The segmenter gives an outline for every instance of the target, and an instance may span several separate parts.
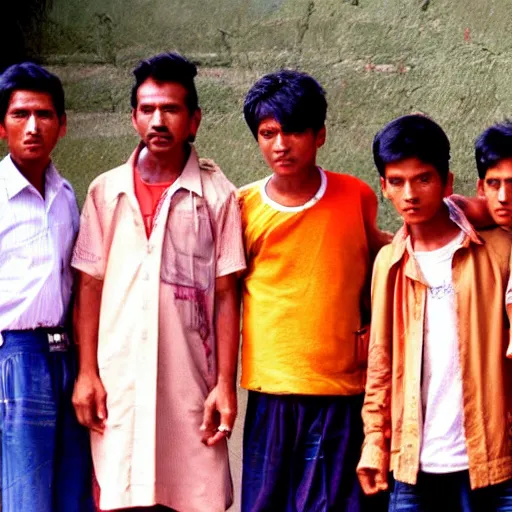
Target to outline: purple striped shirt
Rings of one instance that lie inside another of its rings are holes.
[[[72,271],[70,265],[71,255],[79,224],[79,214],[74,192],[70,184],[60,176],[51,163],[46,171],[45,182],[45,198],[30,184],[13,163],[9,155],[0,162],[0,331],[8,329],[28,329],[63,325],[67,315],[72,291]]]

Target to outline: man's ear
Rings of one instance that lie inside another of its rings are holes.
[[[60,117],[59,122],[60,122],[59,137],[60,138],[65,136],[67,132],[67,117],[65,113]]]
[[[325,124],[318,132],[316,136],[316,147],[318,148],[322,147],[325,143],[326,139],[326,129]]]
[[[454,177],[453,173],[449,171],[447,175],[447,176],[444,193],[444,197],[448,197],[453,194],[453,187]]]
[[[380,184],[382,193],[384,197],[384,198],[389,199],[386,186],[386,182],[385,178],[381,177],[380,178]]]
[[[7,137],[7,135],[4,124],[2,123],[0,123],[0,138],[2,139],[6,139]]]
[[[485,197],[484,184],[484,180],[479,178],[477,181],[477,195],[480,197]]]
[[[196,140],[197,130],[199,130],[199,125],[201,124],[201,120],[203,117],[203,113],[202,113],[200,108],[197,108],[195,112],[192,115],[192,121],[190,124],[190,134],[193,138],[193,140]]]
[[[136,119],[136,108],[132,108],[132,116],[131,114],[132,125],[137,132],[138,132],[138,129]]]

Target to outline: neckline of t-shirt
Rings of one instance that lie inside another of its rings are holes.
[[[461,245],[463,241],[465,236],[465,232],[461,229],[458,234],[451,240],[443,246],[437,249],[430,251],[415,251],[415,257],[419,259],[428,259],[441,261],[452,257],[456,249]]]
[[[321,167],[317,167],[320,174],[321,182],[319,187],[314,196],[302,205],[296,206],[285,206],[271,199],[266,192],[266,185],[272,177],[272,175],[269,176],[262,181],[260,187],[260,193],[264,203],[279,211],[286,212],[300,212],[310,208],[316,204],[324,195],[327,187],[327,177],[325,172]]]
[[[160,182],[150,183],[146,181],[141,177],[139,172],[137,166],[134,166],[134,171],[137,178],[139,182],[143,184],[144,186],[152,188],[167,188],[171,186],[174,182],[172,181],[164,182]]]
[[[171,186],[176,180],[172,181],[160,182],[150,183],[143,179],[138,170],[140,157],[148,151],[147,147],[143,147],[137,156],[136,161],[134,165],[134,171],[140,182],[144,185],[151,188],[167,188]]]

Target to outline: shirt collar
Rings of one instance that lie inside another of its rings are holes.
[[[449,217],[466,235],[462,243],[462,247],[468,247],[470,243],[474,243],[480,245],[484,243],[482,239],[470,223],[460,207],[458,207],[450,198],[445,198],[444,202],[448,209]],[[412,255],[413,251],[408,227],[405,223],[394,236],[392,243],[393,251],[392,264],[398,263],[402,258],[406,251]]]
[[[8,199],[10,200],[27,188],[33,188],[33,186],[19,170],[9,154],[0,162],[0,179],[3,180]],[[63,185],[64,181],[55,168],[51,161],[45,172],[45,197],[55,196],[58,191]]]
[[[179,178],[181,187],[193,192],[202,197],[203,195],[199,163],[198,157],[194,147],[191,146],[190,154],[186,164]]]
[[[194,146],[190,145],[190,154],[181,174],[176,181],[176,190],[183,188],[188,190],[202,197],[203,194],[198,156]],[[128,160],[127,164],[130,170],[130,174],[134,172],[140,153],[145,147],[145,143],[141,142],[139,144]],[[119,184],[120,188],[120,192],[124,192],[134,194],[134,190],[133,179],[128,179]]]

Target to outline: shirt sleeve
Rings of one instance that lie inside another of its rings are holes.
[[[375,262],[374,275],[372,283],[372,318],[369,351],[366,392],[362,413],[365,437],[358,469],[379,469],[388,470],[391,432],[391,397],[392,375],[392,297],[388,296],[389,267],[384,254],[385,250],[380,252]]]
[[[71,265],[76,269],[85,273],[97,279],[103,280],[105,274],[106,264],[106,254],[104,230],[102,219],[103,209],[97,205],[99,202],[97,196],[98,189],[91,188],[86,198],[83,208],[80,220],[80,226],[76,243],[74,249]]]
[[[216,241],[216,252],[217,256],[216,277],[221,277],[233,273],[240,272],[246,268],[242,232],[242,226],[240,208],[234,191],[232,192],[222,207],[219,213],[219,219],[217,224]]]

